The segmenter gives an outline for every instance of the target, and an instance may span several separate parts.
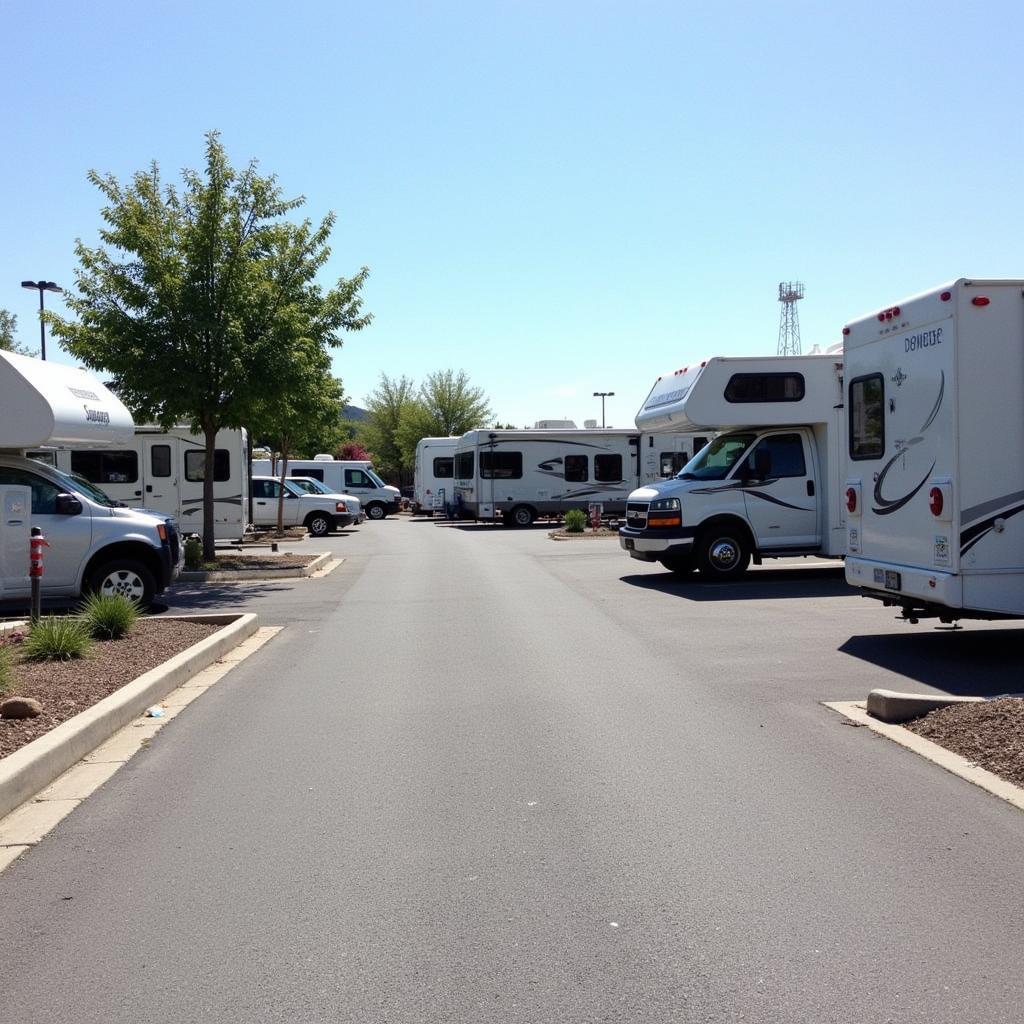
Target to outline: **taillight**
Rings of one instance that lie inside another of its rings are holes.
[[[988,297],[979,295],[972,298],[972,304],[979,307],[986,306],[990,303],[990,299]]]
[[[850,514],[855,513],[857,506],[857,496],[856,491],[852,486],[846,489],[846,506]]]
[[[944,505],[942,490],[938,487],[932,487],[929,493],[929,508],[934,517],[939,517],[942,513]]]

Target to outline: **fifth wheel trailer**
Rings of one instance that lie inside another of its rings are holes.
[[[833,353],[804,356],[713,358],[658,379],[636,417],[637,428],[646,431],[723,431],[673,478],[641,487],[629,495],[625,524],[619,531],[620,545],[632,558],[658,563],[682,576],[698,568],[703,575],[724,580],[741,576],[751,560],[798,555],[839,556],[845,551],[845,515],[841,491],[845,473],[841,359]]]
[[[1024,280],[958,280],[868,313],[844,327],[849,423],[848,532],[847,581],[866,595],[901,609],[905,619],[934,618],[949,622],[962,618],[992,619],[1024,615]]]

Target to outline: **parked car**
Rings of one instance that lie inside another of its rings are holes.
[[[358,513],[350,508],[343,496],[312,494],[286,480],[284,484],[283,526],[304,526],[312,536],[325,536],[333,530],[347,526],[354,522]],[[274,477],[253,475],[252,480],[252,520],[254,526],[262,528],[276,527],[278,522],[278,509],[282,486],[280,481]]]
[[[288,482],[295,485],[307,493],[333,497],[339,500],[343,500],[351,513],[356,516],[352,524],[357,525],[365,521],[366,517],[358,498],[351,495],[336,492],[320,481],[311,477],[289,477]]]

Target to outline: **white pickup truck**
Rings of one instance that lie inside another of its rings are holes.
[[[312,536],[322,537],[336,529],[348,526],[359,518],[361,511],[358,499],[342,495],[321,495],[309,493],[287,480],[284,483],[283,526],[304,526]],[[262,528],[277,527],[278,508],[282,485],[279,479],[269,476],[254,476],[252,478],[252,521],[254,526]]]

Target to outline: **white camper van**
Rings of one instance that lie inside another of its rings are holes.
[[[287,476],[313,477],[328,486],[332,492],[357,497],[367,518],[379,520],[398,511],[400,506],[400,494],[397,488],[386,484],[374,471],[372,462],[365,460],[335,460],[329,455],[318,455],[312,460],[301,459],[288,461]],[[280,475],[271,459],[252,461],[252,471],[254,475]]]
[[[1024,357],[1024,280],[959,280],[858,318],[844,329],[849,431],[847,582],[888,605],[899,607],[909,621],[932,616],[948,623],[961,618],[1024,617]]]
[[[661,480],[665,469],[686,461],[707,441],[707,434],[642,434],[630,429],[502,430],[470,430],[459,441],[454,458],[456,504],[462,516],[493,521],[500,516],[506,525],[527,526],[540,516],[561,515],[573,508],[587,510],[590,503],[601,503],[606,516],[624,513],[628,494],[640,484]]]
[[[139,507],[173,517],[183,533],[201,533],[203,528],[203,486],[206,456],[204,438],[183,425],[166,432],[155,426],[138,426],[128,444],[105,448],[41,449],[27,453],[33,458],[48,462],[65,472],[74,473],[97,485],[112,498],[130,507]],[[244,430],[223,430],[217,433],[214,460],[214,531],[216,540],[233,540],[241,537],[250,522],[247,435]]]
[[[412,513],[432,516],[435,512],[443,514],[454,499],[453,487],[455,451],[460,437],[426,437],[418,442],[415,453],[414,470],[414,490]]]
[[[752,559],[798,555],[842,555],[846,537],[842,485],[845,475],[845,446],[843,442],[842,361],[834,354],[804,356],[740,358],[717,357],[658,379],[635,419],[640,430],[723,431],[672,479],[635,490],[629,497],[625,524],[619,531],[620,545],[632,558],[659,563],[682,576],[697,568],[707,576],[723,579],[740,577]]]
[[[44,597],[76,597],[87,591],[122,594],[146,604],[169,584],[180,569],[181,552],[177,530],[168,518],[122,507],[93,485],[23,456],[24,451],[46,445],[123,445],[131,441],[134,424],[122,403],[96,379],[83,370],[0,351],[0,600],[26,602],[30,595],[29,563],[31,527],[40,527],[46,539],[42,593]]]

